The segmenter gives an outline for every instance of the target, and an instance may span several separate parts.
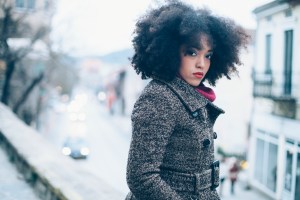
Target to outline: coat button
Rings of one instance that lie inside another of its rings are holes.
[[[209,147],[210,143],[211,143],[209,139],[204,139],[203,144],[204,148],[205,148]]]
[[[213,138],[216,139],[217,139],[217,133],[215,131],[213,134]]]
[[[198,112],[196,111],[192,113],[193,117],[197,117],[198,116]]]

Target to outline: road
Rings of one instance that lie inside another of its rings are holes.
[[[78,164],[90,171],[113,187],[123,192],[125,196],[129,189],[128,189],[126,182],[126,166],[128,154],[130,138],[130,133],[125,133],[120,124],[116,124],[116,120],[113,115],[110,115],[105,106],[98,101],[92,94],[85,93],[86,97],[85,102],[76,112],[84,116],[79,120],[72,117],[74,113],[66,110],[54,111],[52,107],[47,113],[42,126],[41,131],[44,136],[60,150],[61,149],[65,138],[69,135],[79,135],[85,137],[90,147],[90,154],[87,159],[77,160]]]
[[[110,115],[103,105],[101,105],[95,100],[90,100],[87,109],[87,117],[86,121],[87,125],[87,138],[90,144],[91,154],[87,161],[81,163],[85,165],[101,178],[105,180],[113,186],[125,193],[129,192],[126,182],[126,166],[128,154],[130,138],[128,133],[123,133],[125,132],[119,128],[114,122],[113,116]]]

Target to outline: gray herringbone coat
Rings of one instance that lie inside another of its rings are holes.
[[[188,174],[201,173],[206,170],[210,169],[211,165],[214,160],[214,137],[213,126],[217,117],[224,111],[217,107],[200,94],[191,86],[179,78],[175,78],[173,81],[167,82],[154,79],[148,84],[135,104],[131,118],[133,130],[127,168],[127,182],[131,192],[127,195],[126,200],[185,200],[189,199],[214,200],[220,199],[217,192],[209,187],[197,192],[194,191],[194,186],[184,180],[187,179],[178,177],[173,178],[173,174],[180,173]]]

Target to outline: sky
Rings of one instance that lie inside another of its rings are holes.
[[[56,48],[72,55],[86,56],[87,55],[103,55],[131,47],[132,34],[136,20],[150,7],[155,5],[158,0],[71,0],[58,0],[56,7],[56,11],[53,18],[52,27],[52,38],[55,44]],[[222,16],[231,18],[241,25],[247,28],[255,29],[256,25],[255,17],[252,13],[254,8],[269,2],[273,0],[186,0],[185,2],[189,3],[197,7],[207,7],[217,14]]]

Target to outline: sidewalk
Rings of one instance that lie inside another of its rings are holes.
[[[9,161],[5,151],[0,147],[0,181],[1,179],[0,186],[0,199],[3,200],[39,200],[39,199],[32,189],[28,183],[26,183],[22,176],[17,170],[15,165]]]
[[[240,181],[237,182],[235,186],[235,194],[231,194],[230,191],[230,184],[231,184],[229,180],[226,180],[223,187],[223,193],[221,197],[221,200],[271,200],[271,199],[260,192],[254,189],[246,189],[246,185]],[[219,187],[218,189],[220,189]]]

